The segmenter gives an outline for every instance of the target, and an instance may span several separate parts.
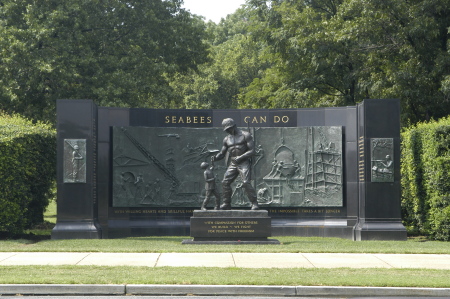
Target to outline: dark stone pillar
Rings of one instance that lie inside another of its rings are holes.
[[[401,211],[400,159],[400,102],[396,99],[377,100],[371,99],[363,102],[358,107],[359,187],[359,213],[358,222],[355,228],[354,239],[359,241],[364,240],[406,240],[406,231],[401,221]]]
[[[52,232],[52,239],[77,239],[81,238],[90,239],[101,238],[101,229],[97,222],[97,106],[90,100],[58,100],[57,105],[57,218],[57,223]]]

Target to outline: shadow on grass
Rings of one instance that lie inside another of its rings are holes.
[[[0,231],[0,240],[26,240],[28,244],[32,243],[36,243],[40,241],[47,240],[51,240],[51,231],[55,225],[55,224],[47,221],[44,222],[36,225],[29,229],[28,229],[21,233],[17,233],[13,234],[9,232],[5,231]]]
[[[29,241],[25,243],[36,243],[40,241],[48,240],[52,239],[50,234],[36,234],[32,232],[23,232],[25,233],[11,235],[9,232],[5,232],[1,231],[0,234],[0,240],[24,240]]]

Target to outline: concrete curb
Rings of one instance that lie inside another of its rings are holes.
[[[185,295],[244,296],[348,296],[411,296],[434,297],[450,297],[450,288],[411,288],[389,287],[349,287],[327,286],[259,286],[237,285],[92,285],[69,285],[65,284],[45,285],[21,284],[0,284],[0,295],[100,295],[157,295],[161,296],[180,295]]]
[[[303,286],[301,287],[296,287],[297,293],[296,291],[297,296],[358,296],[358,297],[362,296],[367,297],[367,296],[382,297],[397,297],[410,296],[414,297],[418,296],[425,297],[443,297],[448,298],[450,295],[450,288],[418,288],[396,287],[338,287],[334,286],[312,287]]]
[[[238,285],[127,285],[126,289],[128,294],[135,295],[198,295],[207,296],[205,295],[214,296],[235,296],[239,295],[244,296],[296,296],[296,287],[292,286],[260,286]]]
[[[16,294],[25,295],[125,295],[125,285],[109,285],[87,284],[80,285],[70,284],[0,284],[0,295],[18,295]]]

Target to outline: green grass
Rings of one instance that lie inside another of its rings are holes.
[[[68,266],[0,266],[0,272],[4,275],[0,276],[0,284],[179,284],[188,285],[192,284],[215,285],[294,285],[314,286],[329,285],[336,286],[427,287],[441,288],[450,286],[450,270],[396,269],[351,269],[347,268],[331,269],[251,269],[235,268],[169,267],[154,268],[142,267]]]
[[[282,245],[182,245],[181,241],[190,237],[168,237],[147,237],[116,239],[104,239],[86,240],[82,239],[72,240],[44,240],[38,242],[24,239],[0,241],[0,252],[22,252],[26,251],[35,252],[146,252],[156,252],[160,253],[169,252],[277,252],[296,253],[300,252],[323,253],[341,252],[346,253],[409,253],[416,254],[420,253],[431,254],[450,254],[450,242],[428,241],[416,238],[405,241],[371,241],[357,242],[349,240],[336,238],[304,237],[273,237],[280,241]]]
[[[57,217],[56,200],[51,200],[44,214],[44,221],[51,223],[56,224]]]
[[[333,286],[426,287],[439,288],[450,287],[450,270],[412,269],[352,269],[348,268],[326,269],[317,268],[271,269],[223,268],[188,267],[158,267],[154,268],[142,267],[68,266],[0,266],[0,284],[174,284],[241,285],[293,285],[316,286],[329,285]],[[46,226],[29,231],[36,236],[41,235],[45,238],[37,238],[0,241],[0,252],[146,252],[295,252],[310,252],[377,253],[450,254],[450,242],[430,241],[424,238],[409,238],[407,242],[391,241],[371,241],[357,242],[337,238],[295,237],[273,237],[280,241],[282,245],[182,245],[181,241],[190,237],[150,237],[93,240],[48,240],[52,226],[56,221],[56,205],[52,202],[45,215]]]
[[[296,253],[300,252],[323,253],[341,252],[346,253],[386,253],[439,254],[450,254],[450,242],[430,241],[424,238],[410,238],[406,241],[372,241],[356,242],[349,240],[337,238],[305,237],[273,237],[280,241],[282,245],[181,245],[182,240],[190,238],[186,236],[174,237],[169,236],[163,237],[147,237],[115,239],[87,240],[80,239],[76,240],[49,240],[52,225],[56,222],[56,203],[52,200],[44,216],[47,226],[29,231],[36,235],[47,236],[47,238],[38,238],[10,240],[0,240],[0,252],[22,252],[26,251],[43,252],[154,252],[162,253],[167,252],[277,252]]]

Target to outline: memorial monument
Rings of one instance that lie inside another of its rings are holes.
[[[58,155],[57,176],[58,198],[57,223],[52,233],[53,239],[88,238],[114,238],[132,236],[167,235],[191,235],[190,220],[201,206],[207,209],[204,214],[230,211],[264,213],[271,219],[270,228],[273,236],[284,235],[338,237],[356,240],[406,240],[406,231],[401,222],[400,197],[400,106],[398,100],[380,100],[370,99],[356,106],[327,108],[268,110],[185,110],[97,107],[91,100],[59,100],[57,104]],[[207,200],[213,193],[205,184],[205,170],[214,165],[213,177],[219,181],[223,177],[221,197],[225,210],[214,210],[217,201]],[[257,224],[235,223],[229,224],[211,224],[210,230],[254,230],[246,226]],[[226,118],[227,122],[225,137],[222,124]],[[209,164],[203,171],[198,167],[203,163]]]

